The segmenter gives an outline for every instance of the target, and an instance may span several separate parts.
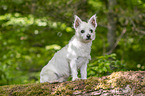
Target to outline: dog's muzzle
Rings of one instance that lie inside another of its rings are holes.
[[[91,35],[89,33],[86,37],[88,38],[85,40],[91,40]]]

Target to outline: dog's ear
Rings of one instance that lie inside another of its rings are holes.
[[[89,19],[88,23],[92,24],[92,26],[96,28],[97,27],[96,18],[96,14],[94,15]]]
[[[83,21],[76,15],[73,17],[75,18],[74,23],[74,29],[78,28],[80,25],[80,23]]]

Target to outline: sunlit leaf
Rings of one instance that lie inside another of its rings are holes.
[[[61,47],[58,45],[54,44],[52,45],[48,45],[44,48],[47,50],[52,50],[50,49],[59,50]]]

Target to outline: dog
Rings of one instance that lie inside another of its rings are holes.
[[[79,17],[75,15],[74,18],[75,18],[74,23],[75,34],[69,42],[68,45],[67,45],[60,50],[54,54],[53,58],[49,61],[47,65],[43,67],[40,73],[40,83],[49,82],[49,83],[62,82],[67,81],[68,78],[71,74],[72,78],[72,81],[79,79],[77,75],[78,75],[78,71],[80,68],[81,78],[82,79],[87,79],[87,65],[89,61],[90,59],[91,61],[91,57],[90,55],[92,42],[95,38],[95,30],[97,26],[96,19],[96,14],[95,14],[86,22],[82,21]]]

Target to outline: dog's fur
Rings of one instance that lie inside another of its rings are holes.
[[[46,66],[44,66],[40,74],[40,83],[47,82],[52,83],[57,82],[61,82],[66,81],[69,76],[71,75],[72,77],[72,81],[78,79],[77,73],[78,75],[78,69],[80,69],[81,75],[81,79],[87,79],[87,65],[89,61],[91,58],[90,54],[91,50],[92,40],[96,39],[95,38],[95,30],[97,26],[96,19],[96,15],[93,15],[89,20],[87,23],[82,21],[79,17],[75,15],[74,26],[75,32],[76,30],[75,34],[70,41],[69,44],[64,47],[54,55],[54,56],[49,62]]]

